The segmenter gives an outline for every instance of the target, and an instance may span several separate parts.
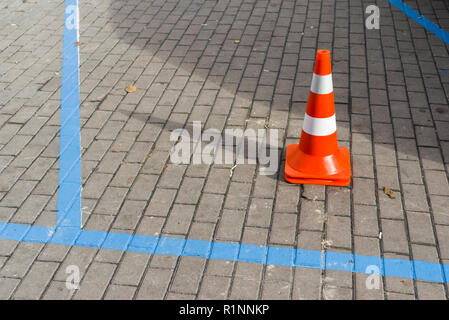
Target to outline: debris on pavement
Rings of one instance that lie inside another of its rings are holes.
[[[392,199],[395,199],[396,198],[395,194],[391,189],[386,186],[384,186],[384,190],[383,188],[384,193]]]
[[[125,91],[128,93],[132,93],[136,92],[136,87],[132,85],[129,85],[129,86],[125,88]]]

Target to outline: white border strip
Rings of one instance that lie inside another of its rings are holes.
[[[310,90],[314,93],[317,94],[328,94],[334,91],[333,90],[332,74],[326,75],[318,75],[314,73],[313,76]]]
[[[326,136],[332,134],[336,131],[336,122],[335,113],[333,116],[326,118],[315,118],[305,114],[305,116],[302,129],[307,133],[311,135],[318,136]]]

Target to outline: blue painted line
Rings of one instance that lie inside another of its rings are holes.
[[[427,30],[431,32],[444,42],[449,45],[449,33],[435,24],[431,21],[423,16],[419,13],[403,2],[399,0],[389,0],[390,3],[403,12],[410,18],[419,24]]]
[[[82,221],[81,212],[81,158],[80,145],[79,82],[79,47],[74,44],[79,41],[79,33],[78,0],[65,0],[65,16],[62,59],[61,113],[59,172],[59,183],[57,209],[57,226],[73,228],[81,228]]]
[[[377,267],[380,275],[422,280],[440,283],[448,282],[445,275],[449,270],[449,265],[430,262],[376,257],[334,252],[325,252],[324,266],[321,251],[288,248],[282,247],[253,245],[179,238],[157,237],[110,232],[90,231],[77,228],[32,226],[8,223],[0,223],[0,238],[25,242],[46,243],[54,243],[72,246],[91,247],[102,249],[110,249],[160,255],[199,257],[207,259],[214,259],[245,262],[302,268],[335,270],[368,274],[372,273],[369,268]]]

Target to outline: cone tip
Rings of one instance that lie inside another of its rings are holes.
[[[314,69],[314,73],[318,75],[326,75],[331,74],[331,61],[330,54],[329,50],[318,50]]]

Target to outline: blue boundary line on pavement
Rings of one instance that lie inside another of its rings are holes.
[[[427,30],[431,32],[444,42],[449,45],[449,33],[435,24],[431,21],[423,16],[419,13],[403,2],[399,0],[389,0],[390,3],[403,12],[410,18],[419,24]]]
[[[345,253],[327,252],[271,246],[263,246],[225,242],[196,240],[192,239],[147,236],[110,232],[90,231],[77,228],[61,227],[53,228],[49,227],[7,223],[0,223],[0,238],[24,242],[48,243],[95,248],[137,252],[148,254],[195,257],[233,261],[240,261],[253,263],[302,268],[335,270],[369,274],[373,274],[373,266],[379,270],[374,273],[386,276],[392,276],[441,283],[447,282],[445,274],[449,274],[449,265],[422,261],[412,261],[401,259],[384,258]]]
[[[79,31],[78,0],[65,0],[65,14],[62,59],[61,109],[59,173],[59,186],[57,206],[57,226],[76,227],[81,228],[82,223],[81,218],[81,154],[80,147],[79,76],[79,46],[74,44],[79,41]]]
[[[5,239],[23,242],[52,243],[65,245],[138,252],[149,254],[196,257],[234,261],[242,261],[254,263],[303,268],[337,270],[367,274],[378,273],[372,267],[377,267],[379,275],[391,276],[443,283],[448,282],[446,275],[449,275],[449,265],[423,261],[413,261],[402,259],[385,258],[327,251],[328,252],[272,246],[263,246],[225,242],[165,237],[157,237],[120,233],[82,230],[81,225],[81,160],[80,137],[79,96],[79,48],[74,44],[79,40],[78,27],[78,0],[66,0],[63,49],[61,104],[60,161],[57,222],[55,227],[35,226],[0,222],[0,239]],[[390,0],[395,5],[402,2]]]

